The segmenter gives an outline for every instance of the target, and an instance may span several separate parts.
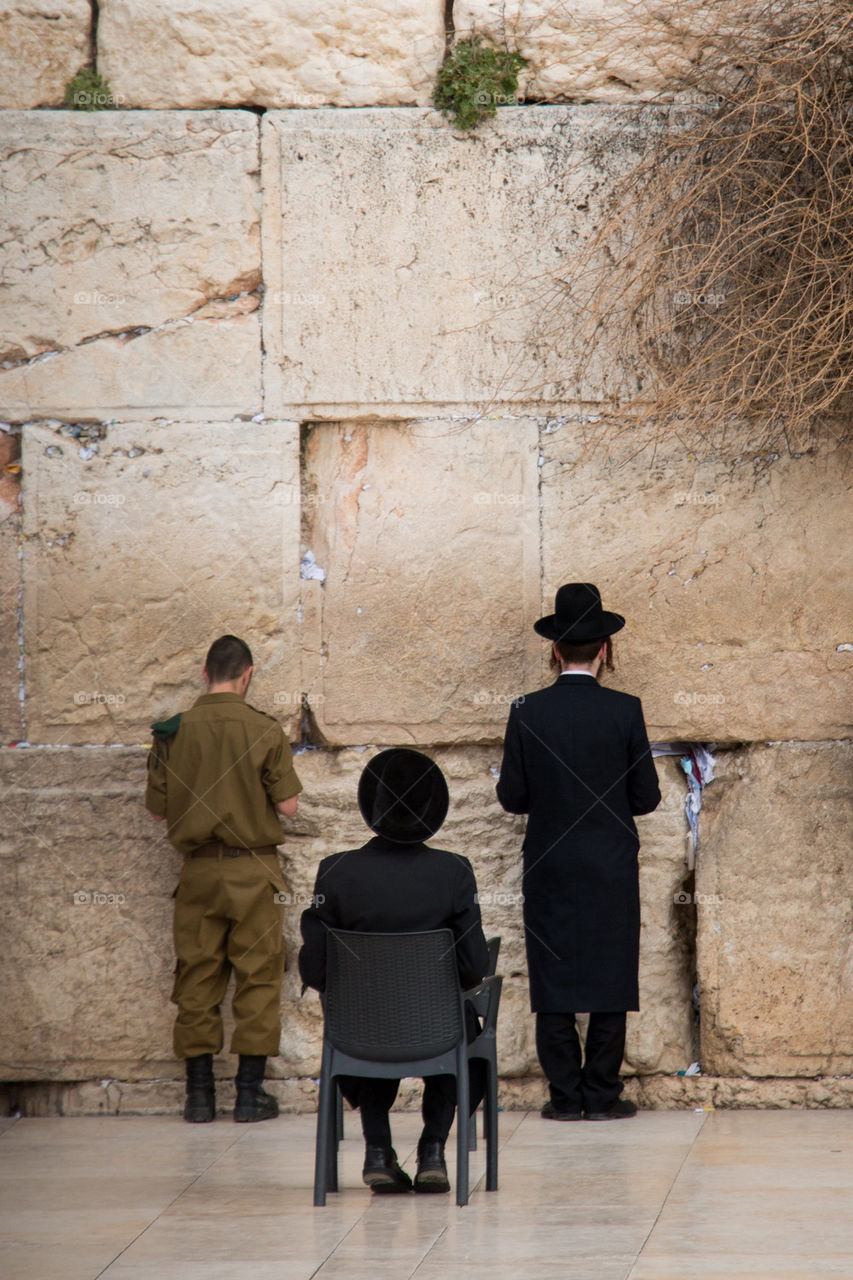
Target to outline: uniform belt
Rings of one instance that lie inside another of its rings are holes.
[[[188,852],[187,857],[215,857],[219,856],[232,857],[255,855],[275,855],[278,848],[274,845],[261,846],[252,848],[229,846],[219,842],[213,842],[201,846]]]

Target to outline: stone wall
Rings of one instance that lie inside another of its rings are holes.
[[[252,701],[280,716],[296,744],[305,792],[281,854],[293,900],[284,915],[289,957],[277,1089],[285,1106],[311,1107],[321,1027],[317,996],[301,997],[294,966],[299,914],[320,857],[367,835],[354,804],[357,776],[372,751],[393,743],[430,750],[449,776],[452,809],[440,840],[473,860],[487,932],[501,934],[505,982],[499,1046],[505,1105],[535,1105],[542,1095],[528,1007],[519,900],[521,822],[500,812],[493,789],[509,700],[550,678],[532,624],[563,580],[593,580],[627,620],[611,682],[641,695],[652,739],[717,742],[718,778],[706,791],[696,875],[686,869],[685,777],[672,757],[657,761],[665,801],[642,827],[641,1013],[629,1019],[628,1089],[647,1105],[844,1105],[849,1099],[853,974],[850,969],[849,784],[849,454],[834,428],[803,456],[736,449],[699,458],[649,432],[617,437],[607,412],[634,374],[614,349],[590,364],[573,345],[570,323],[559,343],[546,340],[548,284],[596,226],[609,184],[641,155],[662,108],[637,115],[627,105],[676,84],[707,19],[698,3],[675,18],[649,6],[647,41],[613,42],[606,23],[633,21],[634,5],[455,4],[455,28],[508,38],[528,56],[526,96],[582,98],[586,105],[508,107],[468,138],[425,105],[444,49],[444,5],[325,6],[321,22],[297,4],[259,6],[250,27],[225,5],[102,0],[94,38],[120,112],[57,111],[65,81],[89,57],[92,13],[79,4],[5,6],[0,21],[19,51],[6,65],[0,121],[0,178],[8,235],[0,289],[0,809],[5,1025],[0,1072],[7,1104],[32,1111],[176,1108],[180,1068],[171,1055],[171,901],[177,857],[141,807],[148,724],[193,700],[206,644],[226,630],[246,635],[257,657]],[[701,1055],[704,1077],[675,1076]]]

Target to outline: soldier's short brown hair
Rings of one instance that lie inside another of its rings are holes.
[[[205,667],[210,683],[222,683],[237,680],[253,663],[251,651],[244,641],[234,635],[224,635],[212,643],[205,659]]]

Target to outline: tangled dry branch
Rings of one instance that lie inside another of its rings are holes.
[[[619,408],[624,422],[652,421],[658,430],[719,443],[728,433],[760,444],[802,451],[827,426],[840,435],[849,423],[853,388],[853,12],[847,0],[775,0],[750,7],[748,26],[729,0],[720,0],[718,33],[684,83],[699,106],[645,108],[648,144],[638,165],[615,187],[605,217],[568,274],[552,281],[544,319],[551,343],[570,328],[591,361],[616,348],[641,373]]]

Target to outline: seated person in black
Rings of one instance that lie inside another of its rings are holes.
[[[359,780],[358,799],[361,815],[376,834],[364,847],[331,855],[319,863],[313,905],[303,913],[299,966],[304,984],[325,990],[326,927],[372,932],[412,932],[448,928],[454,933],[458,971],[463,990],[477,986],[489,969],[488,951],[481,924],[474,873],[467,858],[426,845],[445,819],[449,803],[447,784],[439,767],[425,755],[409,749],[389,749],[370,760]],[[391,1138],[389,1112],[398,1092],[399,1079],[372,1080],[341,1076],[341,1091],[350,1104],[360,1109],[366,1149],[363,1180],[375,1193],[407,1192],[413,1187],[410,1177],[398,1165]],[[422,1109],[424,1128],[419,1142],[415,1192],[450,1191],[443,1149],[454,1117],[457,1087],[453,1076],[432,1076],[425,1079]],[[470,1100],[472,1112],[484,1095],[485,1084],[484,1062],[475,1060],[470,1065]],[[477,1020],[469,1008],[469,1040],[476,1034]]]

